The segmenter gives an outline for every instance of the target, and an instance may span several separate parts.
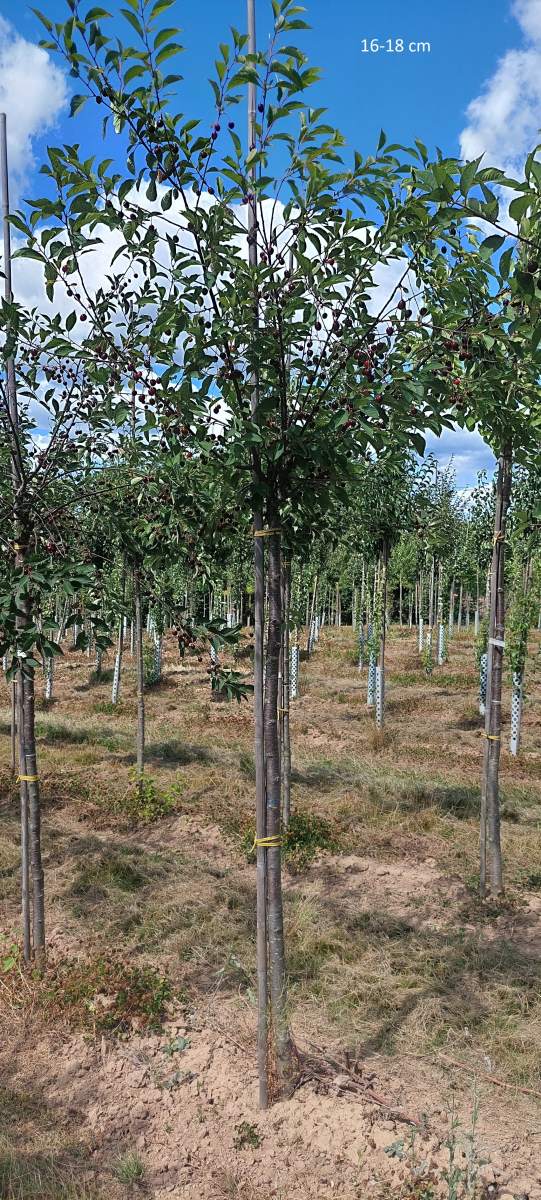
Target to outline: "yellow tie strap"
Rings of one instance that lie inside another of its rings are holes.
[[[289,714],[290,710],[287,708],[279,707],[277,711],[282,714]]]
[[[500,531],[500,532],[496,533],[493,538],[493,544],[496,545],[496,544],[505,540],[505,535],[504,533]]]
[[[270,835],[260,838],[255,837],[253,842],[252,851],[258,847],[267,848],[280,848],[284,839],[282,834],[276,834],[274,835]]]
[[[487,734],[485,733],[484,735],[487,740],[500,741],[501,739],[501,735],[493,735]]]
[[[281,528],[270,528],[254,531],[253,535],[255,538],[262,537],[267,537],[281,534]]]
[[[27,775],[21,774],[17,776],[17,782],[23,781],[34,782],[39,782],[39,775]]]

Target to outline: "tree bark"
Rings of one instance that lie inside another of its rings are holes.
[[[136,758],[137,786],[140,795],[142,794],[144,770],[145,736],[144,668],[141,592],[141,578],[139,564],[133,569],[133,579],[135,618],[136,683],[137,693],[137,735]]]
[[[12,699],[16,704],[19,751],[21,833],[21,852],[23,947],[25,962],[30,962],[32,952],[30,927],[29,864],[30,853],[29,818],[29,792],[28,781],[21,777],[30,773],[26,767],[24,728],[25,702],[23,672],[18,665]],[[13,504],[13,526],[16,567],[23,568],[27,543],[24,531],[25,523],[21,500],[24,484],[24,474],[20,440],[15,365],[13,355],[6,359],[7,411]],[[6,116],[0,113],[0,185],[2,208],[4,294],[7,303],[13,303],[11,267],[11,250],[9,189]],[[16,630],[23,629],[30,615],[27,605],[25,611],[16,616]],[[34,750],[34,774],[35,770],[35,738],[32,738]],[[36,803],[36,785],[34,785],[34,808]],[[37,799],[39,818],[39,789]],[[33,722],[33,705],[31,714]]]
[[[499,771],[501,740],[501,707],[505,621],[505,592],[504,579],[506,522],[511,492],[512,453],[506,445],[500,455],[498,469],[491,575],[488,651],[487,697],[485,721],[485,737],[481,805],[480,890],[482,898],[487,894],[487,866],[491,894],[497,896],[503,892],[503,875],[501,845],[499,791]]]
[[[32,886],[32,930],[34,961],[39,970],[43,969],[45,961],[45,918],[44,895],[44,876],[41,853],[41,814],[35,734],[34,691],[34,669],[27,666],[23,672],[23,749],[28,800],[29,851]]]
[[[291,569],[289,561],[283,560],[282,567],[282,574],[283,586],[282,590],[283,600],[282,625],[282,665],[281,734],[282,750],[281,759],[282,781],[283,826],[287,831],[291,813],[291,761],[290,716],[289,702],[290,696],[290,642],[289,629],[290,611]]]
[[[281,847],[279,842],[267,849],[267,888],[268,894],[267,917],[270,981],[270,992],[273,1042],[272,1049],[273,1060],[269,1064],[269,1068],[276,1080],[276,1092],[282,1097],[291,1093],[295,1081],[296,1063],[287,1017],[287,995],[281,876]],[[264,725],[267,805],[267,836],[278,840],[281,835],[281,802],[278,718],[278,680],[282,622],[280,537],[276,534],[269,537],[268,570],[268,589],[269,615],[265,683]]]

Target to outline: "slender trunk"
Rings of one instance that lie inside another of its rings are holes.
[[[41,812],[35,734],[34,691],[34,669],[27,666],[23,675],[23,737],[25,770],[28,800],[29,844],[30,868],[32,883],[32,929],[34,960],[38,969],[42,969],[45,962],[45,921],[44,898],[44,875],[41,854]]]
[[[24,728],[25,722],[25,699],[23,674],[20,665],[15,673],[15,691],[12,695],[15,699],[19,753],[21,832],[21,851],[23,948],[25,963],[30,961],[32,952],[30,926],[29,867],[30,852],[29,821],[29,782],[25,777],[29,772],[26,765]],[[23,568],[27,542],[24,530],[24,516],[20,500],[24,484],[24,476],[21,450],[15,368],[14,357],[10,355],[6,360],[7,411],[13,504],[13,527],[15,551],[15,564],[18,569]],[[0,112],[0,187],[2,207],[4,296],[8,304],[13,302],[11,270],[11,244],[9,214],[9,190],[6,115]],[[16,631],[23,630],[30,613],[26,607],[16,618]],[[32,735],[30,744],[34,749],[34,767],[35,763],[35,740]],[[33,707],[27,705],[29,718],[33,716]],[[34,783],[34,811],[36,804]],[[28,732],[33,735],[33,726]],[[39,795],[38,791],[38,813],[39,817]]]
[[[137,735],[136,758],[137,786],[139,793],[142,794],[144,769],[145,737],[144,669],[143,650],[143,641],[140,568],[137,564],[133,572],[133,580],[135,619],[136,682],[137,696]]]
[[[318,575],[317,572],[314,578],[314,582],[310,610],[308,631],[307,650],[308,654],[310,654],[315,640],[314,632],[315,628],[318,581]]]
[[[13,678],[10,685],[10,745],[11,749],[10,756],[11,774],[15,775],[17,763],[17,683],[15,678]]]
[[[26,765],[23,732],[24,727],[21,676],[19,671],[16,691],[17,701],[17,725],[19,733],[19,759],[20,791],[21,835],[21,900],[23,939],[23,952],[25,963],[30,963],[32,955],[31,921],[30,904],[30,867],[29,844],[28,784],[22,777],[26,775]]]
[[[283,591],[282,634],[282,685],[281,714],[282,752],[281,759],[282,781],[283,823],[284,830],[288,829],[291,810],[291,755],[289,699],[290,691],[290,641],[289,630],[290,612],[291,570],[290,563],[284,559],[282,566]]]
[[[483,897],[487,893],[487,865],[491,893],[496,896],[503,892],[503,878],[501,848],[499,791],[499,771],[501,740],[501,708],[505,619],[504,565],[506,521],[510,498],[512,457],[510,448],[505,446],[499,460],[491,573],[487,692],[481,815],[480,890]]]
[[[388,556],[387,545],[384,545],[382,553],[379,586],[380,593],[379,602],[380,607],[379,616],[380,623],[379,638],[379,653],[376,680],[376,724],[379,729],[383,729],[385,718],[385,665],[386,631],[387,575],[387,566]]]
[[[255,744],[257,865],[256,878],[258,1013],[257,1052],[260,1108],[267,1108],[268,1102],[267,1042],[268,1038],[268,968],[267,943],[267,850],[262,841],[267,835],[264,722],[264,656],[265,586],[264,541],[260,535],[264,526],[260,502],[259,498],[254,501],[253,520],[254,542],[254,730]],[[248,208],[248,258],[251,269],[257,267],[256,201],[250,201]],[[248,85],[248,146],[254,146],[257,111],[256,84],[251,81]],[[248,54],[256,55],[255,0],[247,0]],[[251,415],[253,420],[257,420],[259,401],[259,377],[255,372],[251,380]],[[255,447],[252,453],[252,483],[256,497],[261,480],[259,456]],[[258,294],[254,288],[253,305],[254,331],[258,324]],[[251,173],[255,180],[255,166]]]
[[[280,540],[278,534],[269,537],[268,574],[269,620],[266,662],[264,719],[267,807],[267,836],[276,842],[268,847],[267,879],[268,903],[267,907],[270,984],[274,1061],[269,1064],[276,1078],[278,1095],[284,1096],[291,1092],[294,1081],[296,1065],[287,1018],[287,996],[281,877],[281,809],[278,716],[278,675],[282,626]]]
[[[403,611],[403,594],[402,577],[400,574],[399,585],[399,624],[402,628],[403,621],[402,617]]]

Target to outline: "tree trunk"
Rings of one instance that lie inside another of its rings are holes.
[[[140,568],[137,564],[133,571],[133,580],[135,619],[136,682],[137,696],[137,735],[136,758],[137,786],[140,795],[142,795],[144,768],[145,738],[144,668],[143,651],[143,641]]]
[[[487,894],[487,865],[491,894],[497,896],[503,892],[503,878],[501,848],[499,790],[499,771],[501,740],[501,707],[505,618],[504,562],[506,523],[511,491],[511,476],[512,458],[510,448],[505,447],[500,456],[498,470],[491,575],[488,651],[487,697],[485,721],[485,739],[481,807],[480,890],[482,898]]]
[[[376,724],[379,729],[383,729],[385,718],[385,659],[386,637],[387,572],[388,550],[384,544],[381,560],[381,567],[379,583],[379,619],[380,623],[379,636],[379,653],[376,678]]]
[[[13,678],[10,685],[10,745],[11,749],[10,756],[11,774],[15,775],[17,760],[17,683],[15,678]]]
[[[273,1041],[272,1051],[273,1059],[268,1065],[276,1079],[276,1091],[282,1097],[291,1093],[296,1073],[296,1062],[287,1019],[286,974],[281,877],[281,803],[278,716],[278,680],[282,622],[280,537],[275,534],[269,537],[268,582],[269,617],[265,682],[264,727],[267,806],[267,837],[277,840],[267,848],[267,921],[270,976],[270,993]],[[272,528],[277,523],[272,519]]]
[[[17,726],[19,737],[20,810],[21,818],[21,901],[23,937],[23,952],[25,963],[30,963],[32,956],[31,919],[30,906],[30,866],[29,843],[28,784],[22,777],[26,774],[26,766],[23,731],[24,725],[21,673],[19,670],[16,689],[17,703]]]
[[[15,691],[11,694],[16,706],[19,753],[21,832],[21,851],[23,947],[25,962],[30,962],[31,952],[29,879],[30,867],[29,798],[29,781],[24,777],[29,773],[35,774],[35,743],[33,723],[33,704],[26,703],[29,721],[30,748],[34,750],[34,771],[27,770],[25,748],[25,698],[23,672],[19,665],[15,675]],[[24,518],[20,498],[23,489],[24,479],[19,431],[19,420],[14,357],[10,355],[5,362],[6,375],[7,407],[13,507],[13,527],[16,567],[23,568],[27,542],[24,530]],[[13,303],[11,268],[11,244],[9,214],[9,192],[6,115],[0,113],[0,187],[2,206],[4,293],[7,303]],[[22,630],[31,615],[26,605],[25,610],[16,616],[16,630]],[[33,809],[35,815],[36,803],[36,783],[34,780]],[[39,857],[34,846],[34,860],[38,863]],[[37,791],[37,810],[39,819],[39,791]]]
[[[291,755],[289,698],[290,694],[290,640],[289,631],[291,580],[291,569],[289,561],[283,560],[282,567],[282,575],[283,585],[282,590],[283,600],[282,623],[282,664],[281,733],[282,750],[281,759],[282,781],[283,823],[284,830],[288,829],[291,810]]]
[[[34,958],[37,968],[42,970],[45,960],[44,877],[41,854],[41,814],[35,735],[34,692],[34,669],[26,666],[23,676],[23,728],[25,773],[27,777],[28,803],[30,868],[32,883],[32,929]]]

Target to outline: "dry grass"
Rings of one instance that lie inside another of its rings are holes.
[[[297,812],[323,818],[335,849],[299,873],[286,873],[285,904],[294,1025],[316,1039],[344,1039],[366,1053],[433,1052],[444,1046],[480,1062],[487,1056],[510,1081],[540,1087],[541,1010],[537,910],[529,911],[541,888],[541,738],[539,681],[532,687],[526,710],[523,751],[519,761],[502,754],[504,841],[509,902],[493,910],[475,901],[481,733],[476,707],[477,680],[470,635],[454,639],[450,663],[427,677],[416,653],[414,633],[393,631],[389,640],[388,720],[384,737],[377,736],[366,708],[366,678],[356,670],[351,630],[327,631],[310,663],[301,665],[301,697],[293,707],[293,804]],[[254,986],[254,874],[243,848],[253,821],[253,757],[250,707],[211,704],[206,674],[194,661],[180,668],[168,644],[166,683],[148,692],[148,771],[155,797],[167,799],[167,816],[138,823],[119,801],[131,788],[134,743],[133,672],[129,658],[119,709],[110,709],[110,684],[91,681],[88,660],[78,654],[59,664],[55,706],[39,716],[40,769],[44,778],[44,850],[51,924],[63,931],[54,955],[71,955],[73,942],[91,959],[104,943],[140,965],[166,970],[174,987],[197,1003],[218,990],[252,1001]],[[10,810],[9,739],[1,740],[0,894],[13,929],[17,924],[18,859],[16,814]],[[348,882],[352,855],[373,871],[368,882]],[[373,873],[388,866],[404,881],[400,894],[386,892],[386,876]]]
[[[0,1193],[2,1200],[107,1200],[115,1200],[118,1195],[114,1187],[103,1190],[96,1185],[95,1174],[90,1165],[88,1149],[71,1138],[68,1130],[59,1126],[47,1106],[34,1095],[13,1088],[1,1087],[0,1092]]]

